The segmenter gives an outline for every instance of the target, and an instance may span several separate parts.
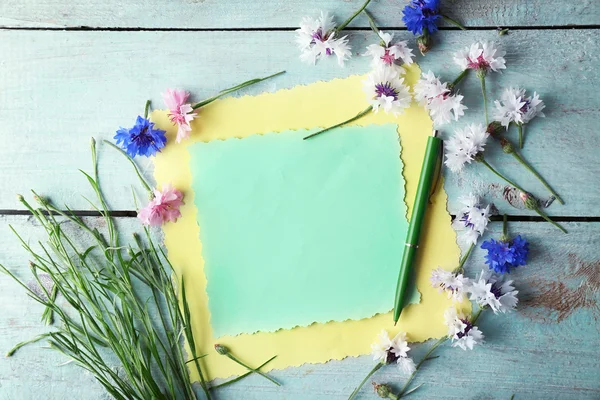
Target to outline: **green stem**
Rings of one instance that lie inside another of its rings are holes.
[[[524,144],[523,132],[523,128],[522,124],[516,124],[518,129],[519,144],[519,148],[522,149]]]
[[[503,229],[502,240],[508,240],[508,231],[507,214],[504,214],[503,217]]]
[[[192,106],[193,109],[197,109],[208,104],[221,97],[228,94],[241,89],[255,84],[269,79],[281,75],[287,71],[282,71],[263,78],[258,78],[247,81],[240,84],[236,86],[224,90],[220,92],[216,95],[210,98],[196,104]]]
[[[368,18],[371,29],[380,37],[380,31],[377,27],[370,13],[365,9],[364,12],[367,17]],[[382,40],[383,45],[385,45]]]
[[[21,342],[16,345],[6,353],[5,357],[11,357],[18,350],[26,345],[37,342],[41,340],[51,336],[51,333],[45,333],[47,334],[42,334],[35,337],[29,340]]]
[[[111,142],[104,140],[104,142],[117,150],[123,155],[127,158],[134,168],[135,171],[138,177],[143,185],[150,194],[152,194],[152,190],[148,183],[146,182],[134,161],[133,160],[129,155],[116,145]]]
[[[372,375],[380,369],[384,364],[380,362],[380,363],[376,364],[373,368],[354,390],[348,399],[349,400],[350,400],[354,399],[360,390]]]
[[[148,117],[149,109],[151,101],[149,100],[147,100],[145,104],[144,113],[144,118],[147,119]]]
[[[479,161],[482,163],[486,166],[496,175],[514,187],[522,192],[523,192],[527,193],[528,192],[500,173],[496,170],[486,161],[483,158]]]
[[[489,124],[488,112],[487,99],[486,88],[485,79],[485,75],[482,74],[480,77],[482,94],[483,96],[484,107],[485,119],[486,126],[490,125]]]
[[[365,9],[370,2],[372,0],[366,0],[362,7],[357,10],[354,14],[335,29],[336,33],[341,31],[356,17]]]
[[[54,312],[52,308],[53,307],[47,306],[46,307],[42,315],[42,321],[43,321],[48,325],[52,325],[54,321]],[[49,294],[50,294],[49,300],[53,302],[55,300],[58,293],[58,289],[56,285],[54,285],[51,290]]]
[[[313,133],[303,138],[303,140],[306,140],[318,135],[329,131],[347,124],[352,122],[361,118],[367,114],[371,111],[372,111],[372,106],[369,106],[369,107],[359,113],[355,116],[345,121],[330,127],[326,128],[315,133]]]
[[[543,218],[548,222],[550,223],[559,229],[564,233],[567,234],[568,232],[567,230],[557,223],[552,220],[543,212],[538,208],[540,207],[537,207],[533,209]]]
[[[480,308],[472,318],[471,320],[471,324],[474,325],[475,325],[480,316],[481,316],[482,312],[485,308],[483,307],[481,308]]]
[[[414,372],[410,376],[405,384],[400,391],[398,397],[402,397],[404,395],[410,384],[425,361],[427,361],[435,349],[445,342],[449,338],[446,336],[438,340],[427,352],[422,358],[416,366]]]
[[[455,20],[445,15],[441,14],[442,18],[446,21],[456,26],[462,30],[466,30],[466,28],[461,24]]]
[[[470,70],[471,69],[464,69],[455,80],[450,84],[451,88],[453,88],[461,82],[468,74]]]
[[[235,362],[244,367],[250,371],[258,374],[262,376],[278,386],[281,386],[281,384],[266,374],[262,372],[247,365],[237,358],[229,353],[227,353],[226,356]]]
[[[469,248],[465,254],[461,259],[458,266],[454,270],[453,272],[458,272],[462,270],[465,263],[469,257],[473,250],[475,246],[474,242]]]
[[[251,371],[245,372],[246,373],[235,378],[220,384],[219,385],[211,386],[210,389],[214,389],[226,386],[234,383],[241,380],[242,379],[255,372]],[[256,370],[259,370],[267,364],[276,358],[278,356],[274,356],[256,368]]]
[[[559,202],[560,204],[564,205],[564,201],[560,197],[545,180],[529,163],[527,163],[521,155],[515,151],[512,154],[519,162],[535,176],[538,178],[538,179],[550,192]]]

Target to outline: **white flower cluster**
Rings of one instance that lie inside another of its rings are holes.
[[[462,104],[463,96],[452,92],[452,89],[447,82],[442,83],[440,79],[435,76],[430,70],[428,73],[423,73],[422,78],[414,85],[414,96],[417,101],[428,110],[433,122],[434,126],[438,127],[451,122],[452,120],[458,121],[459,117],[463,116],[467,107]]]
[[[489,136],[486,128],[481,124],[471,124],[462,129],[456,129],[454,135],[445,141],[445,165],[453,172],[461,172],[465,164],[470,164],[478,154],[484,152],[484,147]]]
[[[484,342],[484,334],[463,314],[459,314],[453,306],[445,311],[444,316],[445,321],[448,328],[448,336],[451,338],[453,347],[459,347],[464,350],[468,349],[472,350],[475,344],[479,344]]]
[[[335,28],[333,17],[325,13],[321,12],[320,18],[314,18],[306,17],[302,19],[300,27],[297,31],[296,41],[301,51],[300,59],[305,62],[312,64],[316,64],[317,59],[327,56],[336,55],[339,65],[343,67],[346,60],[351,57],[350,47],[346,36],[338,37],[338,33]]]
[[[477,42],[456,53],[454,57],[454,61],[462,70],[471,69],[480,71],[484,74],[490,71],[499,72],[499,70],[506,68],[505,64],[506,62],[505,58],[506,52],[500,49],[495,43],[483,41],[484,42]]]
[[[499,101],[495,100],[495,110],[493,116],[494,120],[499,121],[507,130],[511,122],[520,125],[527,123],[537,116],[543,117],[545,116],[542,111],[546,106],[535,91],[533,96],[525,96],[526,90],[512,87],[504,90]]]
[[[388,364],[396,362],[400,370],[407,374],[410,374],[415,371],[415,365],[413,360],[407,355],[410,348],[408,345],[406,333],[400,332],[393,338],[390,339],[388,332],[386,330],[382,330],[378,336],[376,342],[371,345],[372,353],[374,361],[384,364]]]
[[[483,206],[479,197],[471,194],[463,196],[458,199],[462,206],[455,219],[452,223],[452,227],[456,230],[459,245],[464,248],[475,244],[486,228],[489,221],[491,205]]]

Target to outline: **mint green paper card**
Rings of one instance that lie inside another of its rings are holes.
[[[407,229],[400,143],[395,124],[340,128],[307,141],[301,139],[312,131],[290,131],[190,145],[192,180],[203,252],[212,328],[216,337],[305,326],[313,323],[365,318],[391,310]],[[414,289],[413,302],[419,302],[419,293]]]

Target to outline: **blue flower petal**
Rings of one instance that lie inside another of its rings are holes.
[[[117,144],[121,146],[132,158],[139,154],[147,157],[155,155],[158,152],[166,145],[166,132],[159,129],[155,129],[155,124],[144,118],[138,116],[133,127],[129,129],[121,128],[117,130],[114,138]]]

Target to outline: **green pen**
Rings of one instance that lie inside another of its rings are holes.
[[[436,169],[438,163],[442,140],[438,136],[438,131],[434,130],[432,134],[428,139],[422,166],[421,173],[413,207],[409,226],[405,243],[405,249],[402,260],[398,280],[394,305],[394,324],[396,324],[405,305],[406,297],[406,291],[411,274],[410,271],[416,256],[421,230],[435,175]]]

